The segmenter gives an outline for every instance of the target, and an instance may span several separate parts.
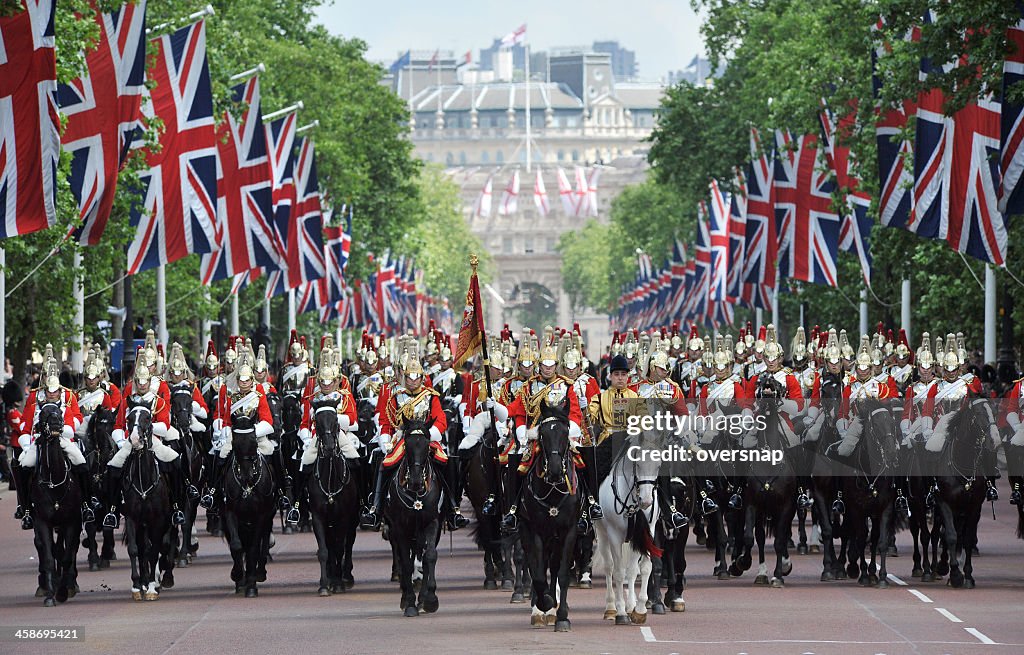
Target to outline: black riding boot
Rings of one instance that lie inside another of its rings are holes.
[[[518,470],[521,458],[520,454],[509,454],[507,468],[506,472],[508,484],[506,492],[506,505],[508,509],[501,521],[501,528],[503,532],[510,534],[515,532],[518,528],[517,510],[519,499],[521,477]]]
[[[109,511],[104,517],[102,523],[103,528],[117,529],[119,522],[118,509],[121,499],[121,484],[122,468],[107,465],[106,469],[105,484],[106,490],[104,495],[110,504]]]
[[[296,492],[295,499],[287,513],[285,519],[286,523],[292,526],[298,525],[301,515],[300,508],[302,493],[305,487],[308,474],[301,465],[297,471],[292,490]]]
[[[275,481],[281,496],[278,503],[281,510],[290,510],[292,506],[292,481],[284,464],[283,457],[283,453],[278,447],[270,458]]]
[[[996,453],[990,450],[985,450],[982,459],[983,466],[986,473],[986,500],[994,502],[1000,498],[996,487],[996,480],[1001,476],[998,467]]]
[[[208,488],[208,493],[200,498],[200,505],[204,508],[208,510],[208,514],[218,514],[222,498],[221,485],[227,459],[215,455]]]
[[[383,462],[378,464],[373,498],[371,506],[362,515],[360,521],[360,528],[371,530],[375,530],[380,527],[381,519],[381,511],[383,500],[383,491],[385,487],[385,476],[390,482],[390,477],[391,471],[383,466]]]
[[[669,526],[674,529],[680,529],[686,527],[689,523],[689,518],[677,509],[672,501],[671,486],[671,480],[669,476],[663,475],[658,478],[658,498],[661,505],[661,510]]]
[[[16,490],[18,502],[18,506],[15,513],[15,518],[20,518],[22,522],[22,530],[33,530],[34,524],[31,514],[31,500],[29,489],[32,472],[31,468],[18,465],[14,470],[16,477]]]
[[[801,485],[798,487],[797,504],[797,508],[800,509],[808,510],[813,506],[813,501],[807,492],[805,487]]]
[[[171,525],[180,526],[185,524],[185,515],[181,508],[186,506],[186,493],[183,473],[181,468],[182,464],[182,459],[179,455],[179,458],[167,464],[170,487],[170,493],[172,504]]]
[[[73,471],[81,493],[82,503],[82,519],[83,525],[95,521],[94,508],[98,509],[100,506],[99,500],[95,497],[92,487],[92,477],[90,472],[86,463],[82,463],[74,466]]]
[[[437,474],[442,482],[447,506],[445,521],[446,528],[450,531],[454,531],[469,525],[470,520],[462,515],[460,506],[462,498],[459,483],[461,474],[458,456],[449,457],[448,463],[443,464],[432,458],[431,460]]]
[[[598,501],[599,489],[596,453],[596,446],[581,446],[580,450],[584,460],[586,475],[584,476],[587,488],[588,518],[592,521],[601,521],[604,517],[603,510]]]

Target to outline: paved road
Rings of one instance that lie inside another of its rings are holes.
[[[752,586],[752,576],[723,581],[711,578],[712,557],[704,548],[690,545],[686,613],[651,616],[646,627],[616,626],[602,619],[604,604],[603,576],[593,590],[570,590],[572,633],[530,628],[528,607],[509,604],[509,591],[484,591],[481,560],[465,530],[455,534],[451,551],[445,534],[438,566],[440,612],[409,619],[401,616],[397,583],[390,583],[390,551],[377,534],[361,533],[356,545],[354,590],[324,599],[315,595],[319,573],[312,534],[278,535],[268,578],[256,600],[236,596],[229,578],[230,558],[224,541],[203,534],[199,556],[190,568],[176,570],[176,585],[153,604],[130,600],[130,569],[124,555],[106,571],[92,573],[80,565],[81,594],[61,607],[45,608],[33,594],[36,584],[35,552],[31,538],[12,518],[15,494],[4,489],[0,504],[0,547],[6,567],[0,579],[0,626],[85,625],[85,641],[72,644],[0,642],[1,654],[20,653],[284,653],[299,651],[323,653],[387,653],[466,652],[695,654],[918,653],[933,654],[1024,653],[1024,543],[1013,536],[1015,515],[1004,499],[995,522],[987,510],[981,526],[981,557],[976,559],[977,590],[953,590],[941,582],[924,584],[910,577],[909,533],[900,534],[900,557],[889,562],[894,584],[887,590],[858,587],[855,582],[819,583],[820,559],[817,555],[795,557],[795,568],[783,591]]]

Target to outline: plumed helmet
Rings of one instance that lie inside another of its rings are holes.
[[[206,366],[211,369],[216,369],[219,364],[219,358],[218,358],[214,341],[210,340],[208,342],[205,359]]]
[[[168,362],[168,368],[171,373],[178,375],[183,374],[191,380],[192,375],[184,355],[181,345],[175,341],[172,345]]]
[[[832,327],[828,332],[826,345],[824,349],[824,357],[826,361],[832,364],[837,364],[841,362],[843,355],[836,330]]]
[[[303,348],[296,329],[292,329],[290,333],[288,348],[289,354],[294,358],[298,359],[302,357],[303,353]]]
[[[958,353],[956,334],[949,333],[946,337],[946,346],[945,353],[942,359],[942,366],[947,371],[955,371],[959,369],[962,363]]]
[[[229,336],[228,343],[224,356],[225,363],[234,364],[238,358],[238,354],[236,348],[238,337],[234,336]]]
[[[766,325],[761,325],[759,329],[757,338],[754,343],[754,351],[758,353],[763,353],[767,340],[768,333]]]
[[[715,349],[714,358],[714,365],[716,369],[721,370],[730,367],[732,363],[732,354],[730,345],[725,338],[719,339]]]
[[[839,346],[843,359],[853,359],[856,353],[851,346],[845,328],[839,332]]]
[[[136,393],[148,391],[152,375],[149,369],[145,364],[144,360],[137,360],[133,376],[134,389]]]
[[[870,338],[866,335],[862,335],[860,346],[856,358],[856,367],[861,370],[871,369],[873,365],[873,361],[871,353]]]
[[[794,362],[802,362],[806,359],[808,354],[807,349],[806,338],[803,326],[798,326],[793,342],[792,349],[792,354]]]
[[[522,332],[518,352],[518,362],[520,366],[531,367],[536,360],[539,354],[534,351],[531,336],[532,330],[524,328]]]
[[[669,355],[665,350],[659,349],[653,353],[649,360],[649,368],[656,367],[667,371],[669,367]]]
[[[268,364],[266,356],[266,348],[264,344],[259,344],[258,351],[255,360],[254,369],[256,373],[263,373],[268,371]]]
[[[61,388],[60,379],[60,365],[54,354],[54,350],[52,345],[48,343],[45,348],[44,357],[44,373],[43,386],[45,390],[52,393]]]
[[[899,331],[898,342],[893,350],[898,358],[912,358],[914,353],[910,348],[906,331],[902,327]]]
[[[935,363],[935,358],[931,351],[931,340],[928,332],[922,333],[922,342],[916,356],[916,362],[919,367],[927,370],[932,368]],[[905,338],[905,332],[902,336]]]
[[[687,349],[694,351],[702,350],[705,348],[705,344],[698,334],[698,329],[696,325],[691,326],[690,336],[687,342]]]
[[[321,350],[317,373],[318,382],[322,385],[329,385],[339,377],[339,373],[335,354],[333,349],[329,347]]]
[[[157,348],[155,333],[151,328],[146,334],[143,349],[143,360],[146,366],[153,366],[157,364],[158,353]]]
[[[772,323],[767,326],[763,349],[765,359],[771,360],[782,359],[784,352],[782,346],[778,342],[775,327]]]
[[[95,350],[89,350],[84,367],[84,377],[91,380],[93,379],[102,378],[105,372],[105,367],[101,358]]]

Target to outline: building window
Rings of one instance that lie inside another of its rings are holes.
[[[449,152],[446,155],[446,166],[450,166],[454,165],[454,161],[455,161],[453,153]]]
[[[504,161],[503,152],[500,150],[496,152],[495,158],[495,162],[499,164],[503,163]]]
[[[510,235],[505,237],[503,237],[502,244],[502,252],[505,254],[513,254],[513,239]]]
[[[489,162],[489,156],[488,152],[485,150],[481,152],[480,160],[482,164],[488,164]]]
[[[524,242],[524,252],[527,254],[532,254],[534,251],[534,241],[533,237],[525,237]]]
[[[558,150],[557,153],[557,161],[562,162],[565,160],[565,154],[564,150]]]
[[[575,162],[579,161],[579,154],[578,150],[573,150],[572,153],[572,161]]]
[[[577,116],[567,116],[565,119],[565,126],[569,128],[574,128],[578,126],[577,121]]]
[[[547,252],[551,253],[556,252],[557,248],[557,239],[553,237],[548,237],[546,240],[546,248]]]
[[[461,151],[459,155],[459,161],[460,165],[466,165],[467,163],[467,157],[465,151]]]
[[[432,153],[427,153],[427,161],[429,162],[433,162],[434,160],[434,154]]]

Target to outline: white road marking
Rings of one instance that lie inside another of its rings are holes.
[[[890,573],[887,575],[887,579],[900,586],[907,586],[907,583],[902,580],[898,577]]]
[[[657,640],[654,635],[651,627],[644,626],[640,628],[641,634],[643,635],[645,642],[656,642]]]
[[[963,621],[947,610],[943,608],[935,608],[937,612],[938,612],[952,622],[957,623],[962,623]]]
[[[933,603],[933,600],[921,592],[915,589],[908,589],[909,592],[915,596],[920,600],[925,603]]]
[[[965,631],[974,636],[982,643],[991,645],[996,644],[996,642],[975,628],[971,627],[966,627]]]

